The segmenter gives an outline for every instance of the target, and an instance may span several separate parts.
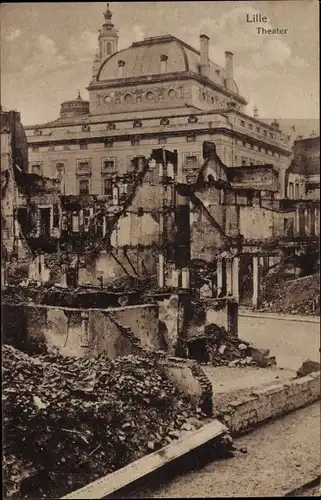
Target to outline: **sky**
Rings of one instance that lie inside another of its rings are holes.
[[[115,27],[119,30],[119,48],[123,49],[144,38],[164,34],[172,34],[199,50],[199,35],[205,32],[210,38],[210,56],[213,61],[224,67],[224,51],[229,50],[234,53],[234,76],[241,94],[250,102],[247,111],[251,114],[255,102],[259,110],[259,118],[319,119],[319,11],[318,0],[271,0],[263,1],[123,2],[110,2]],[[103,15],[107,3],[95,2],[50,2],[31,3],[1,3],[1,103],[4,109],[15,109],[20,111],[24,125],[39,124],[56,119],[59,114],[61,102],[75,98],[79,88],[83,98],[88,99],[87,87],[91,79],[93,58],[97,47],[98,32],[104,20]],[[287,29],[286,35],[258,35],[255,27]],[[245,21],[247,13],[251,19],[255,13],[268,17],[268,23],[256,25]]]

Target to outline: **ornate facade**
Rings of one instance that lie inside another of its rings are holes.
[[[98,37],[98,50],[94,59],[92,79],[88,87],[89,103],[80,97],[62,104],[59,118],[55,121],[26,128],[29,148],[29,170],[33,172],[61,179],[61,193],[67,195],[83,194],[111,194],[110,180],[113,174],[124,175],[130,171],[132,158],[139,156],[149,157],[151,150],[166,144],[167,149],[178,152],[178,172],[182,179],[188,180],[189,174],[198,170],[202,162],[202,143],[208,140],[215,142],[219,156],[226,165],[232,167],[259,164],[272,164],[279,170],[281,197],[284,197],[284,171],[288,167],[290,151],[287,137],[280,130],[277,123],[271,125],[245,114],[246,101],[240,94],[233,76],[233,54],[226,51],[226,63],[224,69],[209,59],[209,37],[201,34],[199,51],[171,35],[147,38],[140,42],[135,42],[127,49],[118,51],[118,33],[112,21],[112,14],[107,4],[104,23]]]

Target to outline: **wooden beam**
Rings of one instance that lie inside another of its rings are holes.
[[[172,462],[195,449],[209,442],[222,435],[227,431],[227,427],[222,424],[217,420],[214,421],[191,433],[187,437],[183,437],[165,447],[142,458],[102,478],[97,480],[82,488],[63,497],[63,499],[100,499],[105,498],[123,488],[130,485],[138,480]]]

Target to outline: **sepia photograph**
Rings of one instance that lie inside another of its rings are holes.
[[[320,225],[320,117],[319,0],[140,1],[134,2],[2,2],[1,7],[1,283],[3,499],[7,500],[187,498],[321,496]]]

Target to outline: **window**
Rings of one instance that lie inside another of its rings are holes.
[[[33,164],[31,167],[31,172],[35,174],[41,175],[41,164]]]
[[[79,173],[88,172],[90,168],[89,162],[87,161],[80,161],[78,164],[78,169],[77,169]]]
[[[195,155],[190,155],[185,157],[185,162],[188,166],[189,165],[197,163],[197,156]]]
[[[274,138],[274,134],[272,133],[270,133],[270,138],[274,139],[272,138]]]
[[[253,125],[251,124],[249,124],[248,127],[250,130],[253,130]]]
[[[265,129],[264,131],[264,135],[266,138],[267,134],[267,131]]]
[[[110,55],[112,52],[111,44],[109,41],[107,44],[107,55]]]
[[[113,147],[113,141],[109,139],[107,140],[105,140],[104,145],[105,148],[108,148]]]
[[[195,142],[196,140],[196,136],[194,135],[189,135],[186,137],[188,143],[189,142]]]
[[[104,178],[103,181],[103,194],[106,195],[112,196],[113,192],[112,180],[109,178]]]
[[[257,127],[256,129],[257,133],[260,133],[261,129],[260,131],[260,127]]]
[[[140,142],[139,139],[134,138],[132,139],[131,140],[131,144],[132,146],[136,146],[139,145]]]
[[[80,149],[85,150],[83,149],[88,149],[88,145],[85,143],[81,143],[80,145]]]
[[[245,127],[245,121],[243,120],[240,121],[241,126]]]
[[[106,173],[114,173],[115,171],[115,161],[113,160],[104,160],[103,163],[103,171]]]
[[[59,228],[60,217],[59,210],[59,206],[56,202],[53,206],[53,227],[57,228],[58,226]]]
[[[300,198],[300,194],[299,183],[296,183],[295,186],[295,199],[299,199]]]
[[[89,193],[89,179],[80,179],[79,182],[79,195],[88,195]]]
[[[39,146],[33,146],[32,148],[32,152],[38,152],[39,150]]]
[[[49,146],[48,149],[48,151],[52,152],[55,151],[55,146]],[[39,151],[39,148],[38,149]]]

